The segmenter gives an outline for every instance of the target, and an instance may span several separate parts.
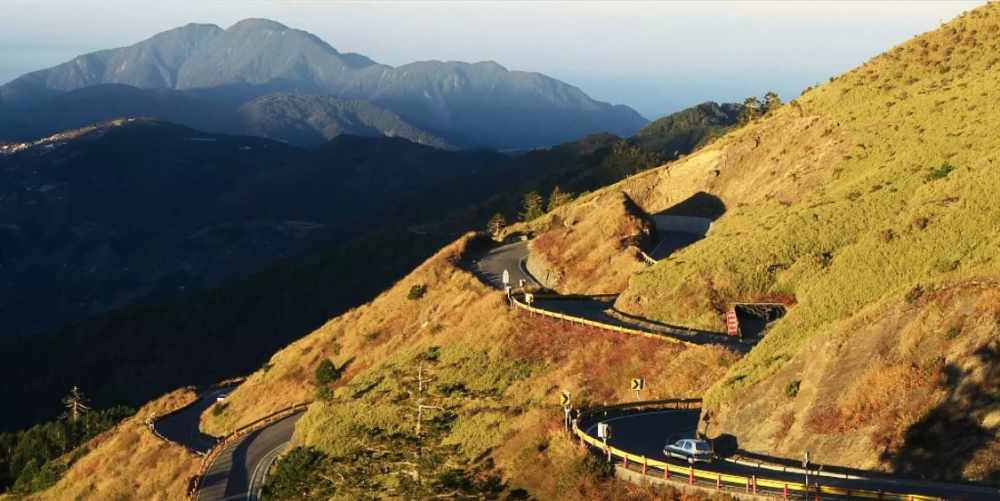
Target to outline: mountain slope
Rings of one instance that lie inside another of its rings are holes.
[[[296,254],[317,240],[350,238],[392,218],[400,225],[458,204],[470,204],[491,190],[488,181],[500,175],[509,158],[489,153],[453,153],[417,145],[401,139],[340,137],[316,151],[306,152],[264,139],[208,134],[162,122],[135,120],[103,124],[78,137],[61,136],[0,157],[0,213],[5,223],[0,232],[4,244],[0,259],[6,271],[0,293],[9,307],[0,309],[7,335],[34,332],[110,308],[216,284],[274,260]],[[414,198],[427,189],[454,190],[455,196],[426,205]],[[473,179],[487,184],[470,187]]]
[[[460,146],[489,146],[501,148],[526,148],[563,142],[594,132],[606,131],[629,136],[647,122],[634,110],[593,100],[577,88],[538,73],[510,71],[495,63],[421,62],[394,68],[376,63],[358,54],[343,54],[315,36],[268,20],[248,19],[225,30],[214,26],[190,25],[163,33],[132,46],[85,55],[53,68],[28,74],[0,87],[0,112],[6,114],[44,102],[61,93],[101,84],[125,84],[144,89],[165,89],[199,91],[213,90],[214,99],[245,100],[277,92],[333,95],[338,98],[370,101],[394,112],[411,124]]]
[[[779,301],[794,305],[749,355],[733,366],[708,394],[709,434],[733,433],[747,450],[796,457],[808,449],[814,461],[903,472],[913,475],[998,482],[1000,423],[994,402],[1000,393],[996,385],[998,324],[994,304],[1000,286],[997,193],[1000,138],[991,126],[998,118],[994,100],[1000,69],[996,64],[1000,9],[993,3],[904,44],[813,90],[750,126],[738,130],[668,168],[637,176],[609,189],[625,191],[650,213],[666,210],[702,192],[716,196],[725,208],[706,238],[633,277],[615,306],[626,313],[667,323],[723,331],[725,311],[732,302]]]
[[[239,107],[238,111],[241,130],[245,133],[285,141],[292,144],[314,146],[344,134],[358,136],[382,136],[403,138],[419,144],[441,148],[450,148],[448,141],[414,127],[395,114],[365,101],[357,100],[340,100],[330,96],[310,95],[272,94],[255,99]]]
[[[676,158],[679,153],[693,151],[707,142],[722,135],[730,128],[738,123],[743,106],[735,103],[724,103],[720,105],[710,101],[660,118],[650,123],[637,132],[631,141],[647,151],[659,151],[671,158]]]
[[[991,3],[883,55],[689,156],[578,199],[561,211],[577,211],[579,218],[604,216],[604,207],[621,204],[621,191],[651,214],[671,208],[703,192],[717,197],[724,209],[706,238],[633,276],[616,306],[626,312],[676,324],[722,329],[722,313],[731,301],[782,300],[792,305],[788,313],[743,360],[728,354],[594,332],[509,313],[502,299],[456,265],[475,254],[476,240],[468,236],[447,247],[372,302],[342,315],[279,352],[204,420],[207,430],[226,431],[290,403],[317,397],[296,431],[296,445],[312,447],[315,460],[301,464],[297,493],[347,494],[374,488],[400,496],[422,496],[421,483],[400,481],[418,475],[430,486],[466,487],[497,475],[496,492],[522,488],[538,498],[601,496],[600,470],[587,463],[562,430],[556,396],[569,389],[576,404],[623,400],[627,379],[645,373],[651,396],[688,396],[710,387],[702,432],[734,435],[745,449],[796,457],[808,449],[812,460],[948,478],[998,482],[1000,423],[997,412],[1000,323],[1000,288],[997,192],[1000,186],[995,97],[1000,6]],[[317,382],[314,370],[326,359],[341,369],[334,383]],[[423,436],[411,427],[421,402],[442,407],[425,415]],[[607,225],[582,225],[581,239],[599,239]],[[433,460],[414,464],[408,459],[420,450]]]
[[[197,230],[178,248],[173,237],[164,238],[151,247],[122,256],[120,242],[128,233],[83,233],[87,242],[63,241],[59,257],[89,246],[112,249],[96,269],[106,281],[87,273],[67,282],[80,259],[61,260],[64,280],[57,282],[44,275],[24,275],[26,286],[3,289],[11,293],[19,290],[19,308],[1,311],[9,328],[43,318],[50,324],[85,315],[78,307],[105,309],[115,294],[151,283],[160,295],[141,299],[157,303],[119,308],[18,342],[2,343],[3,350],[21,362],[6,364],[10,382],[29,377],[33,384],[11,386],[3,391],[17,396],[18,408],[2,413],[4,426],[11,427],[50,417],[67,385],[79,384],[103,406],[124,403],[136,405],[170,388],[240,375],[258,366],[275,349],[299,337],[325,319],[362,302],[387,287],[455,235],[470,227],[482,227],[497,210],[515,220],[523,193],[533,190],[548,194],[556,184],[571,192],[590,191],[657,163],[657,155],[646,155],[615,136],[601,135],[512,158],[484,153],[454,153],[413,145],[401,140],[341,137],[312,153],[298,152],[267,141],[298,160],[269,157],[276,165],[246,169],[227,180],[214,205],[199,210],[221,221],[239,221]],[[219,163],[243,138],[188,142],[189,137],[217,137],[155,122],[132,121],[126,123],[146,129],[121,146],[132,153],[128,165],[140,172],[153,156],[167,165],[187,148],[192,163]],[[109,127],[101,125],[60,134],[34,147],[44,152],[50,143],[57,152],[13,165],[13,172],[36,169],[40,175],[29,187],[56,183],[49,162],[65,158],[72,170],[89,171],[81,144],[89,133],[105,138],[101,155],[88,154],[93,164],[126,165],[118,156],[107,156],[126,135],[106,136]],[[300,221],[315,221],[319,214],[326,223],[351,224],[366,235],[335,242],[301,256],[294,255],[304,238],[328,232]],[[50,270],[57,264],[9,226],[0,231],[5,266],[17,266],[25,253],[39,252],[37,262]],[[56,209],[69,192],[77,205],[88,207],[86,191],[56,191],[22,201],[34,212],[7,212],[15,221]],[[246,224],[246,218],[294,217],[293,229],[312,230],[281,244],[281,225]],[[253,249],[259,257],[292,255],[279,265],[261,270],[253,266],[234,266],[234,256],[244,256]],[[162,276],[128,263],[138,254],[161,255],[144,261],[169,270],[181,263],[180,271]],[[197,288],[216,283],[220,270],[256,271],[250,278],[225,282],[205,293]],[[232,342],[231,335],[243,340],[240,358],[214,359],[212,353]],[[41,228],[71,228],[70,220],[36,218]],[[132,216],[163,229],[163,220],[145,217],[152,212],[138,208]],[[207,272],[183,266],[184,261],[208,262]],[[192,204],[189,192],[165,198]],[[132,384],[139,367],[145,367],[142,386]],[[147,336],[161,338],[156,350],[149,350]],[[203,154],[218,150],[216,156],[198,156],[192,146],[204,148]],[[204,348],[194,355],[183,351],[196,344]],[[282,289],[282,301],[276,301],[271,289]],[[158,205],[159,197],[145,197],[146,204]],[[160,136],[170,129],[180,132],[178,137]],[[364,285],[343,287],[345,281]],[[396,194],[384,199],[375,193]],[[109,181],[98,176],[98,186]],[[380,266],[370,266],[375,255]]]

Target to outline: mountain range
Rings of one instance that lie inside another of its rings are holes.
[[[267,355],[329,318],[372,297],[468,228],[482,227],[495,212],[517,220],[525,192],[551,193],[557,185],[566,193],[583,193],[674,158],[674,151],[647,149],[633,139],[603,133],[518,155],[437,149],[398,138],[340,135],[316,148],[303,149],[263,138],[212,134],[158,120],[121,119],[64,132],[30,143],[0,146],[0,281],[0,349],[13,359],[0,370],[1,389],[17,407],[0,407],[0,431],[50,416],[67,384],[88,388],[97,404],[138,403],[176,386],[209,382],[247,372],[263,363]],[[705,124],[721,106],[707,103],[650,124],[660,132],[642,132],[646,141],[673,145],[700,144],[728,126],[691,131],[667,124]],[[214,353],[240,346],[241,355],[219,359]]]
[[[151,116],[215,132],[258,134],[312,146],[343,132],[399,136],[434,146],[481,147],[520,149],[557,144],[599,131],[629,137],[648,122],[631,108],[596,101],[577,88],[539,73],[511,71],[494,62],[478,63],[423,61],[392,68],[358,54],[342,53],[314,35],[263,19],[247,19],[225,30],[215,25],[191,24],[156,35],[132,46],[86,54],[54,67],[30,73],[0,87],[0,139],[25,140],[119,116]],[[313,109],[305,114],[303,102]],[[253,102],[264,95],[268,100]]]

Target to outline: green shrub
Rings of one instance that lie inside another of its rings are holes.
[[[322,481],[319,476],[324,465],[328,459],[326,455],[312,447],[296,447],[278,462],[263,493],[263,500],[296,500],[305,499],[328,498],[330,493],[324,490],[331,483]]]
[[[944,162],[941,166],[931,169],[925,177],[925,181],[928,182],[945,178],[953,171],[956,170],[954,166],[947,162]]]
[[[788,383],[788,384],[785,388],[785,392],[786,396],[790,398],[794,398],[799,393],[801,381],[800,380],[796,380]]]
[[[419,300],[425,295],[427,290],[427,286],[423,284],[419,284],[411,287],[407,297],[411,300]]]
[[[219,416],[224,413],[228,406],[228,403],[224,402],[220,402],[215,404],[212,408],[212,416]]]
[[[332,400],[334,396],[334,392],[326,385],[317,387],[316,392],[315,399],[321,401],[328,402]]]
[[[340,378],[342,372],[328,359],[324,359],[315,370],[314,376],[316,384],[321,386],[330,384]]]

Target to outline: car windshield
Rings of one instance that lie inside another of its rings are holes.
[[[700,451],[709,451],[712,449],[711,448],[708,443],[704,442],[695,442],[694,444],[697,450]]]

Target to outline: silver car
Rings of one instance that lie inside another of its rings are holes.
[[[673,457],[686,460],[690,463],[701,462],[709,463],[713,461],[715,457],[714,451],[711,444],[705,440],[697,439],[683,439],[671,444],[669,443],[663,448],[663,453],[669,457]]]

